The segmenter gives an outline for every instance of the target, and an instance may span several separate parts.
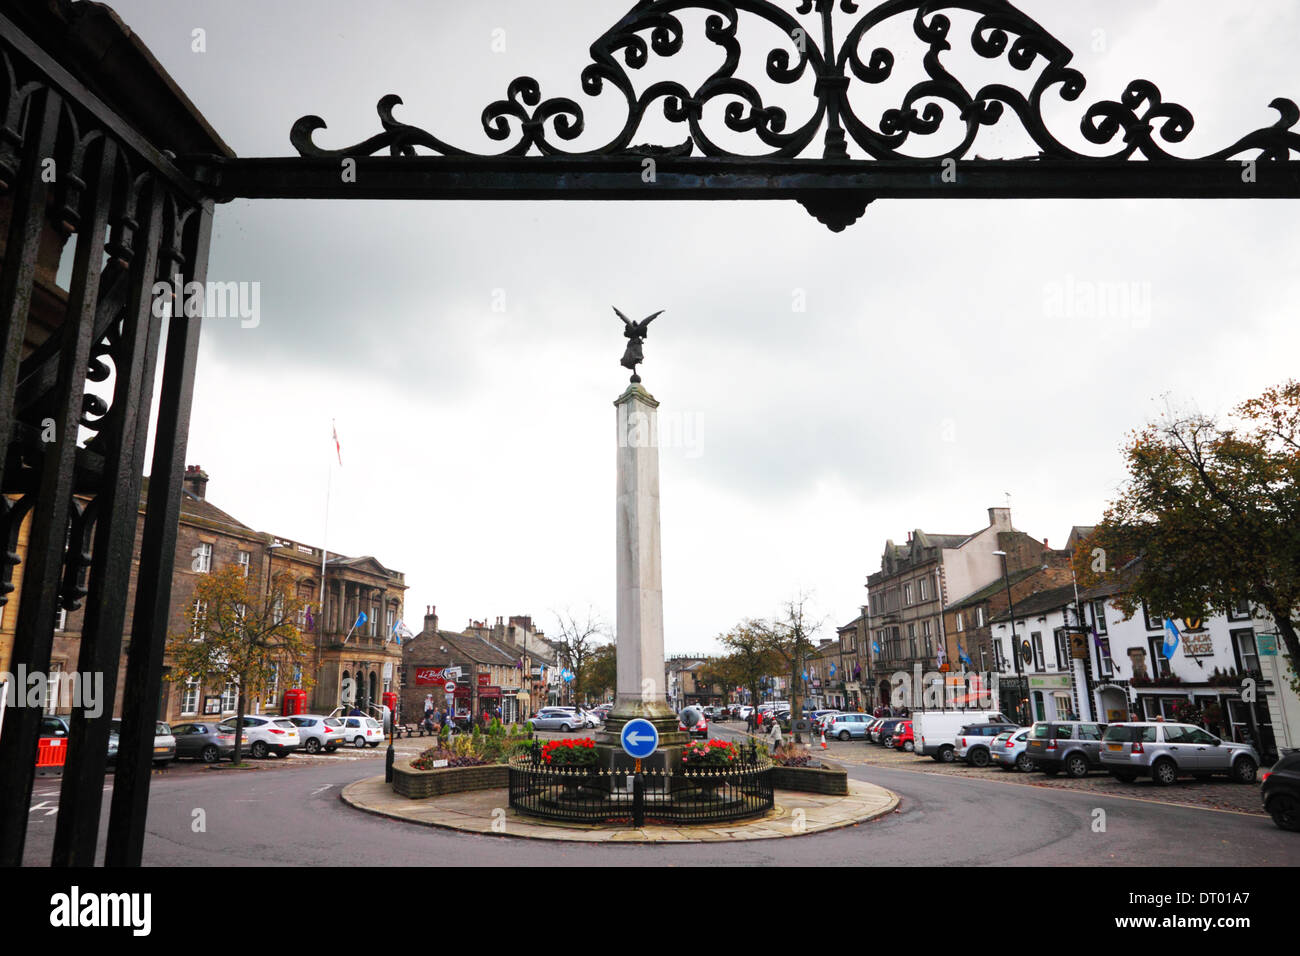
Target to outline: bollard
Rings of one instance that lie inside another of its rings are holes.
[[[637,828],[643,827],[645,823],[644,790],[644,775],[637,773],[633,779],[633,826]]]
[[[390,743],[386,753],[385,783],[392,783],[394,773],[393,769],[395,757],[395,753],[393,745],[390,739]]]

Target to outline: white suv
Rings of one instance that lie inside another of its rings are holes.
[[[303,749],[310,754],[316,754],[322,750],[333,752],[346,742],[342,719],[334,717],[325,717],[318,715],[295,715],[288,718],[298,729]]]
[[[377,747],[384,741],[384,731],[380,722],[372,718],[354,715],[339,718],[343,725],[342,739],[360,750],[363,746]]]
[[[245,739],[249,744],[249,751],[254,758],[262,759],[272,752],[279,757],[285,757],[299,747],[301,742],[298,729],[289,718],[262,715],[245,715],[243,728]],[[218,725],[222,730],[233,734],[236,726],[236,718],[232,717],[224,720]]]

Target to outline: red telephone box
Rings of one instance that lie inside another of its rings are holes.
[[[398,696],[396,692],[388,691],[382,693],[381,697],[383,705],[389,708],[390,713],[396,715]]]
[[[307,708],[307,695],[304,689],[295,688],[284,692],[281,712],[283,716],[289,716],[305,713]]]

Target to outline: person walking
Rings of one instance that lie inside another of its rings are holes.
[[[783,736],[779,721],[773,720],[771,726],[772,746],[774,751],[782,748],[783,744]]]

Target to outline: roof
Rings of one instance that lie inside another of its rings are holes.
[[[1043,571],[1043,565],[1010,573],[1005,579],[999,578],[993,582],[979,589],[948,605],[944,610],[951,610],[980,603],[998,593],[1006,590],[1008,580],[1011,585],[1016,584]]]
[[[199,498],[182,486],[180,509],[181,519],[190,519],[202,524],[215,524],[222,525],[246,536],[266,538],[265,534],[254,530],[207,500]],[[146,475],[142,480],[139,511],[142,515],[146,511],[150,479]]]
[[[1016,619],[1043,612],[1057,610],[1074,603],[1075,590],[1072,584],[1046,590],[1028,596],[1015,603],[1014,608]],[[992,621],[1008,620],[1010,615],[1005,612],[994,617]]]
[[[459,651],[477,663],[513,666],[518,663],[519,656],[508,653],[489,640],[473,635],[461,633],[451,633],[439,631],[440,638],[449,642]]]

